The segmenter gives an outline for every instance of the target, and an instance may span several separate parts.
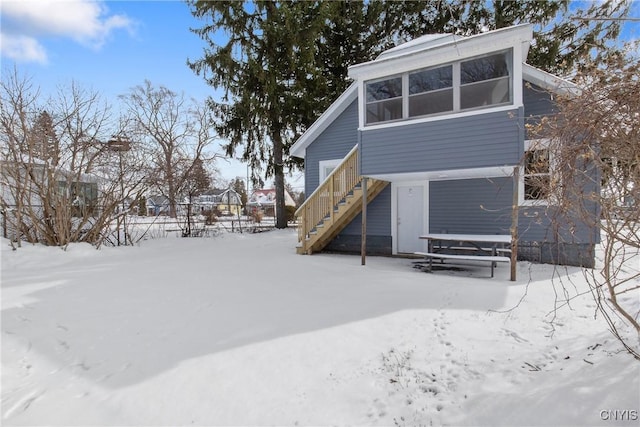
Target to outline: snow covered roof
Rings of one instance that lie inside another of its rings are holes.
[[[254,190],[249,199],[248,204],[258,205],[262,206],[275,204],[276,194],[275,189],[257,189],[259,190]],[[285,205],[291,206],[295,206],[295,202],[291,196],[285,188]]]
[[[448,33],[443,34],[431,34],[425,35],[401,44],[387,50],[378,56],[376,60],[386,59],[396,57],[413,52],[455,41],[455,35]]]

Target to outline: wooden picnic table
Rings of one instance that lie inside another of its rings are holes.
[[[439,259],[443,262],[447,259],[451,260],[474,261],[486,261],[490,262],[491,268],[491,277],[494,277],[494,269],[498,262],[511,262],[510,257],[499,255],[499,253],[509,253],[510,249],[506,246],[511,245],[512,239],[511,235],[465,234],[429,233],[418,237],[428,241],[427,248],[427,252],[415,252],[416,255],[424,256],[428,261],[428,271],[432,271],[432,265],[433,259]]]

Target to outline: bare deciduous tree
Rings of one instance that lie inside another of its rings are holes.
[[[183,236],[188,237],[192,235],[192,224],[191,217],[193,212],[192,209],[194,198],[210,187],[211,182],[211,178],[209,174],[205,169],[202,161],[199,159],[193,162],[190,172],[186,178],[184,186],[184,190],[187,200],[187,215],[185,223],[185,227],[183,227]]]
[[[598,310],[607,322],[612,332],[636,358],[640,360],[640,310],[637,293],[640,288],[640,126],[640,66],[637,58],[630,55],[611,54],[604,62],[585,67],[585,72],[575,79],[581,89],[578,95],[556,97],[559,114],[542,121],[535,131],[549,141],[549,159],[553,167],[551,179],[533,186],[540,188],[547,187],[552,201],[554,226],[571,230],[581,227],[579,223],[566,223],[566,217],[578,218],[580,223],[600,228],[602,255],[594,269],[585,271]],[[620,321],[631,325],[638,335],[633,339],[620,333]]]
[[[170,205],[170,217],[176,217],[178,203],[192,174],[194,167],[200,162],[206,163],[211,161],[217,156],[208,152],[215,138],[210,112],[194,101],[187,101],[184,97],[162,86],[156,88],[148,80],[142,85],[136,86],[127,94],[121,97],[127,107],[132,122],[128,132],[132,138],[145,144],[150,155],[151,164],[148,177],[155,189],[168,198]]]
[[[0,87],[0,146],[2,161],[0,204],[3,221],[3,233],[19,245],[22,240],[60,246],[73,242],[83,241],[99,246],[109,234],[114,216],[126,195],[115,190],[125,188],[135,192],[137,185],[122,185],[122,168],[109,167],[109,151],[104,136],[114,134],[110,109],[97,93],[84,90],[73,83],[68,87],[61,87],[54,98],[43,101],[39,91],[28,78],[22,77],[16,71],[4,74]]]

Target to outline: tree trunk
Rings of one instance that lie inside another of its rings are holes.
[[[275,227],[279,229],[287,228],[287,213],[285,207],[285,201],[284,192],[285,188],[284,177],[283,152],[283,145],[281,137],[279,133],[273,134],[273,150],[274,172],[274,179],[276,196],[275,205],[276,222]]]

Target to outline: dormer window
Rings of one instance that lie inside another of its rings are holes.
[[[409,74],[409,117],[414,117],[444,112],[453,111],[453,65],[447,65],[447,66],[431,69],[424,70]]]
[[[460,62],[460,95],[461,109],[465,109],[507,103],[511,101],[510,90],[510,78],[509,63],[506,52],[498,54],[487,56],[467,61]]]
[[[412,71],[384,79],[378,79],[365,82],[366,104],[366,112],[365,125],[375,124],[453,112],[489,107],[513,103],[512,64],[512,50],[506,50],[501,52],[434,67]]]
[[[402,97],[403,94],[401,77],[394,78],[367,83],[366,88],[366,99],[367,123],[371,123],[395,120],[403,118]]]

